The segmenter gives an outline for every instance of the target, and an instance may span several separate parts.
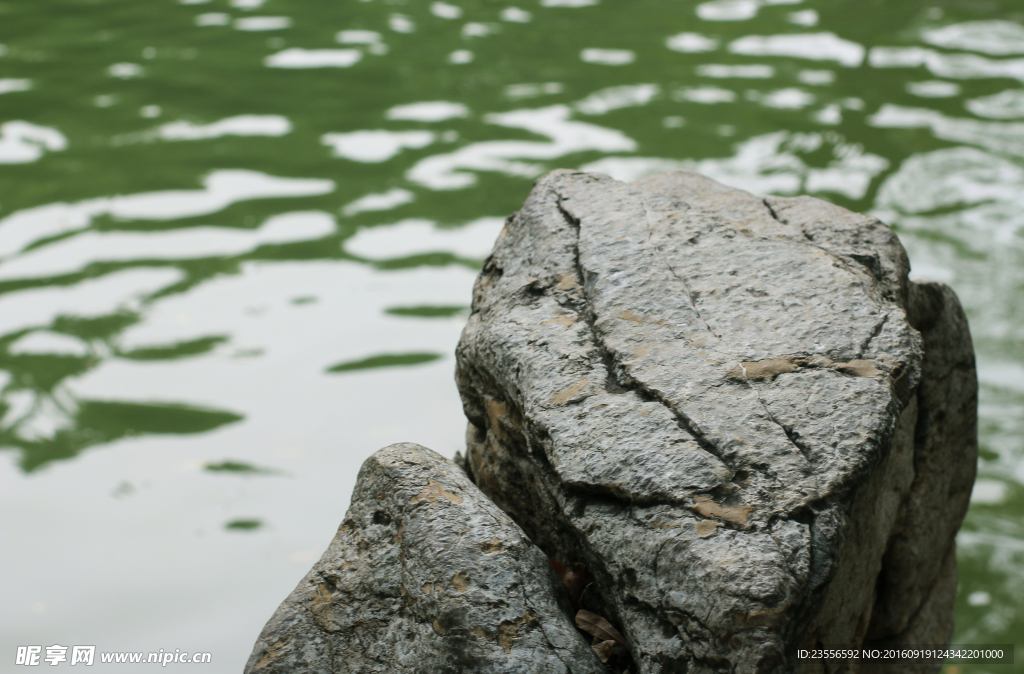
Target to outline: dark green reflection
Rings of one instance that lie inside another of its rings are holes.
[[[430,318],[445,318],[454,316],[469,309],[469,307],[463,306],[439,306],[425,305],[420,306],[392,307],[385,309],[385,313],[392,315],[413,317]]]
[[[256,519],[236,519],[225,524],[225,529],[232,531],[251,531],[263,527],[263,521]]]
[[[442,267],[455,264],[465,267],[474,271],[478,271],[482,265],[482,260],[471,260],[459,257],[451,253],[440,252],[419,254],[407,257],[390,259],[373,262],[374,266],[381,270],[397,270],[421,267]]]
[[[209,352],[218,345],[228,341],[229,336],[211,336],[160,347],[139,348],[120,354],[125,357],[136,360],[159,360],[174,359],[203,354]]]
[[[259,467],[245,462],[229,460],[226,460],[219,463],[209,463],[203,466],[205,471],[216,473],[230,473],[246,475],[273,475],[280,474],[281,471],[274,469]]]
[[[205,432],[226,424],[240,421],[244,417],[231,412],[211,410],[183,405],[88,401],[82,404],[77,418],[80,426],[91,428],[110,437],[150,433],[185,434]]]
[[[76,336],[86,341],[95,340],[108,341],[131,326],[139,322],[140,318],[139,314],[128,312],[121,312],[108,315],[95,317],[57,316],[53,323],[54,331]]]
[[[441,358],[441,354],[429,353],[409,353],[405,354],[384,354],[371,357],[362,360],[345,362],[334,365],[325,371],[333,373],[378,368],[416,365],[431,362]]]
[[[72,416],[73,423],[55,433],[50,439],[30,440],[17,436],[9,429],[0,430],[0,448],[18,448],[21,452],[20,466],[26,472],[32,472],[53,461],[73,458],[85,449],[126,437],[148,434],[194,434],[212,430],[224,425],[242,420],[243,416],[230,412],[173,404],[116,402],[110,401],[80,401],[77,411]]]
[[[12,379],[22,387],[35,389],[41,391],[50,391],[58,384],[67,378],[83,374],[98,364],[98,360],[89,356],[82,356],[47,354],[21,354],[11,355],[0,351],[0,369],[7,370],[12,375]]]

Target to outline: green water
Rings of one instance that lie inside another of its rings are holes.
[[[898,229],[918,277],[942,280],[956,289],[970,317],[980,373],[981,459],[971,510],[958,541],[960,568],[956,642],[1024,642],[1024,266],[1024,7],[1011,0],[715,0],[560,0],[416,2],[409,0],[7,0],[0,3],[0,493],[3,508],[1,658],[12,657],[17,645],[96,645],[99,651],[211,651],[214,671],[239,671],[264,621],[325,547],[342,517],[361,460],[386,443],[413,439],[450,456],[461,444],[463,417],[452,379],[454,347],[468,306],[473,278],[504,218],[523,201],[533,178],[555,167],[584,167],[627,180],[681,166],[758,193],[813,194],[884,219]],[[958,672],[1008,671],[1005,667],[962,666]]]

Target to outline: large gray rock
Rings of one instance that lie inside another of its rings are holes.
[[[965,511],[975,464],[975,373],[968,331],[955,296],[943,286],[911,284],[906,256],[894,234],[878,221],[812,198],[758,198],[691,173],[677,172],[626,184],[601,176],[558,170],[539,181],[521,211],[511,216],[475,286],[472,313],[458,348],[457,380],[470,421],[466,465],[473,479],[552,559],[585,563],[595,582],[597,608],[625,634],[639,672],[833,672],[844,663],[795,659],[800,647],[945,642],[950,635],[955,573],[953,537]],[[938,672],[938,664],[902,665],[901,671]]]
[[[887,547],[877,587],[877,598],[868,635],[872,647],[944,643],[953,632],[952,606],[957,586],[954,536],[966,512],[976,472],[977,452],[977,383],[973,351],[966,318],[953,291],[938,282],[911,285],[909,312],[912,324],[923,334],[925,353],[922,377],[917,393],[920,409],[915,430],[914,474],[910,495],[903,501],[896,530]],[[879,664],[875,671],[898,673],[935,671],[922,666],[915,670],[893,662]]]
[[[346,518],[325,554],[278,609],[261,634],[245,670],[249,674],[432,673],[515,673],[588,674],[605,671],[597,656],[572,623],[568,599],[547,560],[510,518],[480,493],[459,467],[427,449],[413,444],[397,444],[378,451],[363,464]]]

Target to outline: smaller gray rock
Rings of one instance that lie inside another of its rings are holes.
[[[247,674],[451,672],[526,673],[593,673],[606,671],[594,651],[574,627],[567,598],[545,556],[506,514],[485,497],[459,467],[423,446],[405,443],[382,448],[363,464],[346,518],[325,554],[277,610],[261,634],[246,667]]]

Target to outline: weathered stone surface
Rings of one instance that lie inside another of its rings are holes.
[[[798,647],[871,643],[940,643],[947,639],[955,572],[951,541],[966,507],[975,464],[974,369],[966,323],[953,294],[942,286],[911,284],[906,256],[894,234],[878,221],[809,197],[761,199],[688,172],[665,174],[627,185],[599,175],[557,171],[539,181],[521,211],[510,218],[475,287],[472,314],[459,346],[456,376],[469,420],[467,468],[480,488],[513,517],[547,554],[563,561],[584,562],[594,579],[602,610],[628,639],[639,672],[832,672],[842,664],[795,660]]]
[[[957,585],[954,536],[966,512],[977,466],[977,383],[974,356],[967,320],[952,290],[939,283],[912,284],[909,300],[909,320],[923,335],[925,351],[922,378],[917,393],[920,410],[915,430],[914,477],[909,497],[901,504],[900,519],[887,548],[877,588],[877,597],[868,634],[873,646],[882,647],[903,644],[939,644],[947,642],[953,632],[952,611]],[[915,669],[899,663],[880,663],[877,672],[907,673],[935,671],[924,666]]]
[[[523,534],[519,527],[480,492],[460,468],[431,451],[415,444],[398,444],[381,450],[364,462],[347,516],[327,551],[276,612],[262,632],[245,670],[249,673],[488,673],[593,673],[605,671],[597,656],[573,625],[567,598],[546,558]]]

